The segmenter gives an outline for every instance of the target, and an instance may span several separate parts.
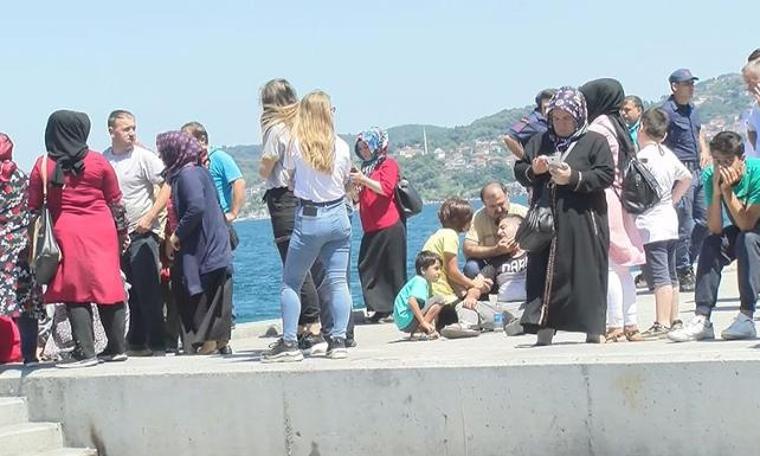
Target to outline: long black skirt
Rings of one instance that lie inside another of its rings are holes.
[[[400,220],[394,225],[386,229],[364,234],[361,244],[358,261],[358,268],[366,309],[380,312],[392,313],[395,297],[407,281],[406,266],[407,261],[406,246],[406,228]]]
[[[204,292],[192,296],[188,296],[184,286],[174,287],[182,324],[182,341],[186,351],[191,347],[196,348],[200,346],[206,341],[229,341],[231,337],[232,305],[232,275],[228,269],[224,268],[201,275]]]

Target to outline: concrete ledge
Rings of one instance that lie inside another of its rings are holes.
[[[16,366],[0,367],[0,396],[26,395],[31,420],[62,422],[68,446],[95,447],[105,456],[160,455],[372,455],[675,455],[760,454],[760,435],[757,431],[760,401],[756,393],[760,370],[760,341],[723,341],[677,344],[665,341],[592,345],[584,344],[585,334],[559,334],[553,347],[532,347],[534,336],[507,337],[497,332],[471,339],[409,342],[391,324],[357,326],[358,348],[349,351],[349,360],[308,359],[296,364],[266,365],[258,362],[261,351],[273,340],[259,337],[266,324],[244,326],[254,337],[236,337],[232,356],[141,358],[79,370],[63,370],[48,366],[32,369]],[[724,277],[723,299],[712,318],[718,335],[737,312],[735,277]],[[654,309],[651,294],[639,298],[639,321],[643,328],[651,322]],[[682,318],[688,319],[694,305],[682,294]]]
[[[760,360],[747,361],[572,364],[360,369],[338,368],[324,370],[277,368],[252,373],[250,369],[234,369],[230,372],[199,372],[183,375],[144,374],[140,375],[38,376],[0,381],[0,394],[27,394],[33,419],[63,422],[68,445],[97,447],[104,455],[239,455],[262,454],[323,455],[369,454],[386,455],[472,454],[477,455],[504,454],[537,455],[552,454],[686,455],[757,454],[760,441],[756,428],[760,402],[755,393],[760,372]]]

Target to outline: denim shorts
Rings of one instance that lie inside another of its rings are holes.
[[[678,287],[678,280],[676,270],[676,254],[677,240],[668,240],[650,243],[644,245],[644,249],[646,261],[646,268],[644,268],[648,284],[652,287],[657,288],[670,285]]]

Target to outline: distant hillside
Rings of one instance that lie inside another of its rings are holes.
[[[440,200],[451,195],[475,197],[484,183],[496,179],[513,183],[512,167],[514,159],[501,142],[501,137],[510,126],[531,110],[532,105],[518,108],[510,108],[476,120],[466,126],[446,127],[419,124],[388,127],[391,153],[398,159],[404,173],[415,185],[427,200]],[[746,92],[741,76],[737,74],[728,74],[699,82],[696,87],[695,103],[699,108],[706,133],[710,136],[724,129],[732,129],[744,133],[740,120],[741,115],[751,104],[751,99]],[[224,147],[238,162],[248,183],[249,195],[245,215],[266,215],[261,199],[263,194],[262,181],[258,175],[258,163],[261,152],[261,145],[242,145]],[[429,153],[425,156],[423,142],[423,128],[426,133]],[[341,135],[350,145],[353,141],[354,135]],[[663,100],[656,100],[646,104],[658,103]]]

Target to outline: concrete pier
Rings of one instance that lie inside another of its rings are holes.
[[[349,350],[349,359],[341,361],[313,358],[297,364],[264,365],[257,358],[273,339],[258,338],[267,325],[254,324],[241,327],[233,356],[144,358],[71,371],[48,367],[27,370],[14,365],[0,369],[0,396],[26,395],[31,420],[62,422],[67,445],[97,448],[102,456],[153,455],[452,455],[677,455],[760,454],[758,383],[760,379],[760,341],[720,341],[720,331],[732,321],[739,307],[734,273],[724,277],[721,301],[714,317],[717,341],[677,344],[666,341],[588,345],[581,334],[559,334],[553,347],[532,347],[535,336],[506,337],[503,333],[486,333],[475,339],[407,342],[392,324],[356,327],[359,347]],[[642,330],[650,325],[654,314],[654,297],[640,294],[639,317]],[[682,315],[687,320],[693,309],[692,297],[683,294]]]

